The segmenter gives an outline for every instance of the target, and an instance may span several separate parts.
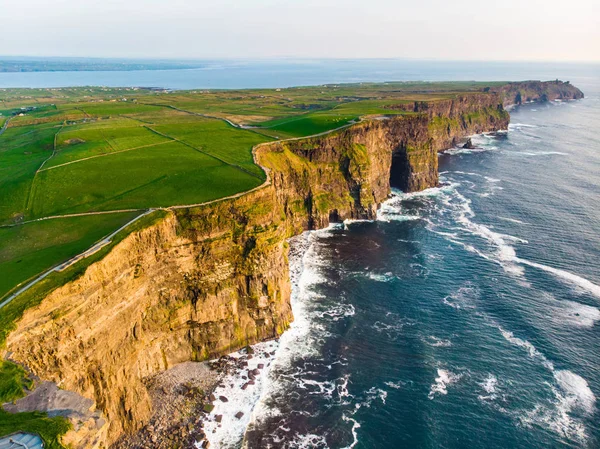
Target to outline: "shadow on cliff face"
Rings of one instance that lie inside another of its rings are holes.
[[[390,187],[399,189],[405,192],[409,190],[409,162],[406,151],[398,151],[393,154],[392,159],[390,173]]]

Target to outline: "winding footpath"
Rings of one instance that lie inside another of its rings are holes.
[[[11,117],[7,119],[2,127],[1,129],[0,127],[0,135],[1,135],[5,132],[12,117]]]

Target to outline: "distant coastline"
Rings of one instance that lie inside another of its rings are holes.
[[[378,60],[293,60],[289,59],[271,60],[202,60],[195,61],[141,60],[106,60],[113,66],[101,64],[105,59],[74,60],[80,63],[77,70],[31,71],[19,65],[19,71],[10,71],[1,69],[8,63],[13,64],[36,58],[13,58],[0,56],[0,88],[62,88],[83,86],[130,87],[153,87],[172,90],[215,89],[277,88],[344,83],[411,81],[421,80],[430,81],[517,81],[531,79],[569,79],[577,85],[598,73],[599,64],[537,63],[454,61],[401,60],[397,59]],[[84,70],[85,64],[94,65],[93,70]],[[56,63],[61,58],[47,60]],[[72,63],[72,59],[66,58],[66,63]]]
[[[198,69],[208,67],[212,61],[186,61],[151,59],[130,59],[108,58],[68,58],[56,57],[50,58],[28,57],[6,57],[0,56],[0,73],[40,73],[51,72],[95,72],[104,71],[111,72],[134,71],[173,70]]]

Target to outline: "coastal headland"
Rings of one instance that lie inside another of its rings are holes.
[[[65,391],[75,393],[84,401],[83,412],[68,414],[73,425],[55,444],[69,444],[75,447],[117,447],[124,437],[145,428],[155,412],[148,386],[156,376],[184,362],[213,359],[257,342],[277,338],[292,322],[287,240],[296,234],[350,219],[373,219],[393,186],[410,193],[439,185],[437,154],[462,143],[469,135],[506,130],[510,120],[507,106],[520,103],[578,99],[584,95],[570,83],[529,81],[521,83],[493,83],[465,86],[451,85],[424,93],[423,86],[384,88],[402,93],[401,99],[370,91],[368,97],[339,102],[338,110],[279,119],[257,120],[260,110],[254,109],[244,117],[239,112],[193,111],[194,120],[209,121],[216,133],[222,124],[243,132],[254,162],[225,153],[216,154],[208,141],[199,142],[177,127],[178,116],[188,117],[190,112],[162,97],[146,103],[149,108],[160,107],[177,113],[158,125],[139,115],[141,145],[111,151],[126,151],[144,146],[177,145],[179,149],[190,147],[236,175],[241,187],[228,182],[221,197],[184,197],[179,203],[164,197],[138,207],[124,194],[114,195],[110,209],[105,200],[94,207],[91,213],[123,209],[125,223],[149,208],[157,209],[92,256],[69,266],[59,282],[52,276],[6,306],[2,332],[6,366],[22,366],[37,383],[52,382]],[[91,151],[76,159],[63,152],[61,161],[37,169],[39,199],[32,210],[32,221],[59,212],[83,213],[83,200],[52,209],[48,204],[54,180],[46,173],[53,167],[73,167],[78,160],[99,161],[101,153]],[[58,140],[55,133],[49,143],[53,156],[63,141],[66,147],[92,142],[92,135]],[[6,221],[14,229],[27,219],[11,214]],[[18,403],[24,392],[3,398]],[[351,98],[352,88],[346,87],[342,96]],[[174,190],[187,188],[184,183],[172,186]],[[216,147],[236,140],[215,142]],[[310,112],[311,102],[301,102]]]

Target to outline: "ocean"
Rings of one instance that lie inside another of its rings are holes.
[[[600,345],[600,204],[600,78],[571,78],[586,93],[585,100],[524,105],[513,110],[508,131],[473,137],[477,149],[454,148],[439,157],[442,186],[409,195],[395,190],[374,221],[348,222],[293,238],[291,260],[295,322],[279,341],[258,344],[253,362],[267,364],[256,387],[241,391],[242,379],[227,378],[216,395],[225,394],[231,402],[218,405],[213,413],[224,415],[221,423],[210,421],[204,424],[212,447],[283,448],[600,448]],[[241,420],[232,416],[239,410],[246,411]]]
[[[218,60],[202,61],[204,67],[196,69],[118,71],[86,71],[0,73],[0,88],[29,87],[33,88],[82,86],[135,87],[151,87],[171,89],[195,89],[270,88],[356,82],[477,80],[482,81],[505,81],[535,79],[564,79],[592,81],[600,76],[600,64],[496,62],[482,61],[440,61],[384,59],[358,60],[344,59],[338,60],[280,59],[266,60]]]
[[[600,268],[600,65],[437,62],[433,61],[318,61],[221,63],[209,69],[137,72],[73,72],[0,74],[0,87],[91,85],[150,86],[176,89],[270,87],[346,82],[409,80],[483,80],[568,79],[585,92],[585,100],[525,105],[511,111],[511,126],[504,132],[473,137],[476,149],[455,148],[439,156],[442,186],[409,195],[395,190],[374,221],[351,222],[296,236],[291,245],[294,323],[278,341],[257,344],[250,368],[264,364],[255,386],[241,390],[244,380],[234,375],[225,379],[215,394],[229,397],[228,403],[219,403],[204,426],[212,448],[487,448],[600,448]],[[213,417],[223,414],[220,424]]]

